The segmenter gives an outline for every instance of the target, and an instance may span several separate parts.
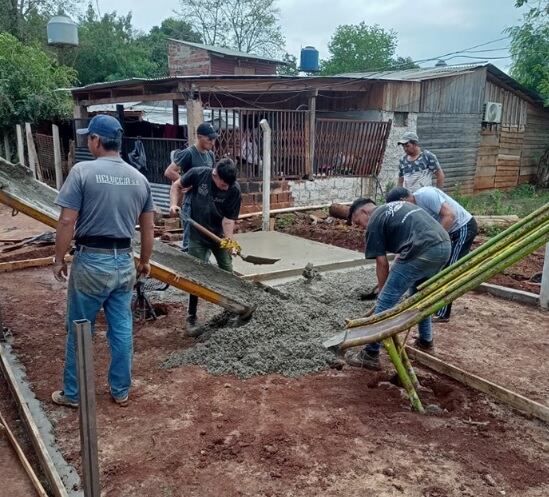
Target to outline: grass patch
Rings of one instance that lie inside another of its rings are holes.
[[[538,208],[549,202],[549,189],[537,189],[532,185],[525,184],[506,191],[496,190],[475,195],[464,195],[460,194],[459,189],[452,195],[454,199],[470,212],[475,215],[510,215],[514,214],[523,217],[529,214]]]

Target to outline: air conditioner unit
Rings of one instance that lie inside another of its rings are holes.
[[[483,107],[483,122],[494,123],[500,123],[502,116],[502,104],[495,102],[486,102]]]

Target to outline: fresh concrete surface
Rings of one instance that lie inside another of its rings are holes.
[[[362,253],[274,231],[263,232],[259,231],[238,234],[234,236],[241,246],[243,254],[282,259],[273,265],[256,265],[248,263],[237,257],[233,261],[234,271],[245,278],[253,280],[260,281],[300,276],[306,265],[310,263],[319,271],[328,271],[352,267],[362,266],[368,264]]]

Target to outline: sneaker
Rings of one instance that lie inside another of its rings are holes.
[[[202,334],[204,330],[198,325],[197,320],[197,316],[195,315],[189,315],[186,320],[186,332],[187,336],[192,337],[197,337],[201,335]]]
[[[433,324],[434,323],[448,323],[450,319],[446,317],[434,316],[431,319]]]
[[[63,391],[54,391],[51,396],[52,401],[56,404],[62,406],[70,407],[73,408],[77,408],[79,407],[79,403],[71,400],[67,397],[65,396]]]
[[[364,368],[372,370],[377,371],[381,370],[381,366],[379,358],[379,354],[372,354],[364,349],[348,352],[345,356],[345,360],[347,364],[351,366]]]
[[[425,340],[419,337],[415,340],[414,345],[414,347],[420,350],[428,352],[429,351],[433,352],[434,348],[434,340],[428,341]]]
[[[123,397],[119,397],[119,398],[113,396],[111,392],[111,397],[114,402],[121,407],[127,407],[129,404],[129,396],[128,394]]]

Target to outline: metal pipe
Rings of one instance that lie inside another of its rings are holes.
[[[271,141],[272,143],[271,134],[272,134],[270,126],[266,119],[263,119],[259,122],[263,132],[263,160],[262,164],[263,168],[263,183],[262,206],[262,231],[269,231],[270,226],[270,194],[271,172]]]

